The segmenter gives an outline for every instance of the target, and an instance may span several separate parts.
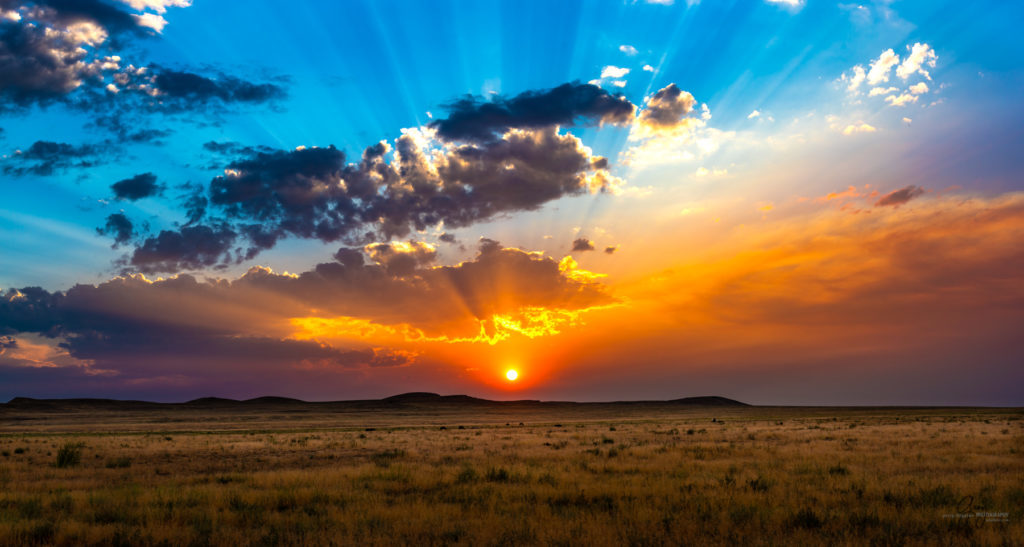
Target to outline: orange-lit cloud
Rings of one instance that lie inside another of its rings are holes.
[[[870,378],[855,379],[858,370],[881,374],[930,374],[932,394],[952,392],[965,382],[986,383],[969,370],[949,370],[948,358],[975,353],[977,370],[993,370],[992,383],[1005,376],[1008,361],[1024,356],[1014,325],[1024,320],[1024,215],[1024,193],[989,198],[950,195],[917,200],[903,207],[871,209],[869,214],[853,215],[829,207],[764,222],[755,228],[738,228],[713,246],[673,260],[664,256],[660,267],[611,288],[629,304],[612,312],[591,314],[586,331],[570,334],[559,354],[570,377],[589,367],[590,374],[614,375],[615,363],[629,363],[633,373],[655,383],[668,378],[687,378],[692,382],[731,372],[745,376],[732,382],[746,393],[757,394],[754,378],[789,377],[799,371],[814,375],[816,383],[846,377],[838,393],[869,393]],[[899,357],[901,367],[881,372],[874,368]],[[926,397],[927,389],[915,390],[913,397]]]

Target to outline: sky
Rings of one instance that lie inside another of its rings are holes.
[[[759,0],[427,2],[408,1],[0,0],[0,399],[86,397],[180,401],[206,396],[245,398],[272,395],[315,400],[372,399],[415,390],[490,398],[595,401],[670,399],[713,394],[768,405],[1024,405],[1024,129],[1023,7],[1016,2]]]

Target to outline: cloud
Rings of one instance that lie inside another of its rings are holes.
[[[904,60],[896,70],[897,75],[904,80],[916,73],[920,74],[927,79],[931,80],[930,73],[923,67],[935,67],[937,62],[937,56],[933,49],[927,44],[916,43],[910,48],[911,52]]]
[[[613,254],[617,251],[618,247],[619,246],[606,246],[603,252],[606,254]]]
[[[494,97],[487,99],[472,96],[461,99],[446,106],[449,114],[447,118],[430,122],[429,127],[436,129],[438,137],[444,140],[477,143],[484,143],[493,141],[511,128],[534,129],[546,128],[558,125],[626,125],[632,121],[634,106],[621,95],[613,95],[593,84],[567,83],[552,89],[541,91],[528,91],[511,98]]]
[[[147,127],[150,115],[200,111],[211,116],[228,111],[232,106],[270,103],[284,96],[284,88],[277,82],[256,82],[225,74],[210,76],[130,62],[122,57],[122,52],[138,53],[135,41],[157,35],[167,23],[162,15],[169,7],[190,5],[185,1],[135,1],[120,3],[98,0],[42,0],[18,2],[3,0],[0,30],[0,111],[22,111],[35,105],[46,107],[56,103],[84,112],[93,118],[91,126],[110,130],[120,142],[160,143],[153,138],[167,135],[169,131],[163,127]]]
[[[891,95],[886,97],[885,99],[890,105],[900,107],[907,105],[905,104],[913,103],[917,102],[919,96],[906,93],[899,95]]]
[[[895,87],[872,87],[869,93],[869,97],[871,97],[893,93],[899,91],[899,88]]]
[[[286,93],[280,85],[265,83],[254,83],[232,76],[221,74],[215,79],[189,72],[163,69],[157,71],[153,80],[155,95],[162,101],[172,100],[183,104],[204,104],[215,100],[224,103],[263,103],[282,98]]]
[[[790,9],[796,10],[802,7],[805,0],[765,0],[767,3],[785,6]]]
[[[188,7],[192,5],[192,0],[119,0],[123,3],[128,5],[137,11],[154,11],[161,14],[166,12],[168,7]]]
[[[114,247],[130,242],[135,237],[134,225],[127,216],[122,213],[115,213],[109,215],[106,220],[106,224],[102,227],[97,229],[98,234],[114,238]]]
[[[848,136],[857,133],[872,133],[878,131],[875,127],[870,125],[862,122],[858,124],[851,124],[842,129],[841,133]]]
[[[110,185],[116,199],[134,201],[159,194],[163,187],[157,183],[157,177],[152,173],[142,173],[129,178],[116,182]]]
[[[105,45],[111,35],[121,39],[131,35],[140,35],[146,33],[129,13],[109,4],[95,0],[41,0],[31,3],[3,2],[7,20],[0,28],[0,97],[20,108],[33,104],[46,104],[61,99],[87,82],[100,84],[104,75],[118,69],[119,56],[101,56],[98,48]]]
[[[200,193],[190,195],[188,229],[166,230],[142,243],[125,264],[146,274],[235,263],[252,258],[287,236],[358,245],[400,237],[442,224],[449,229],[463,227],[509,212],[534,210],[548,202],[565,196],[614,191],[620,181],[610,174],[607,160],[593,154],[574,135],[559,133],[555,125],[538,128],[506,128],[500,136],[457,145],[438,138],[433,129],[410,130],[395,141],[394,159],[386,159],[392,147],[384,141],[367,148],[358,164],[347,163],[345,154],[332,146],[282,150],[249,149],[209,183],[208,198]],[[499,123],[522,121],[530,126],[552,115],[530,116],[534,97],[551,97],[551,93],[525,94],[508,101],[512,115]],[[203,215],[215,214],[219,228],[199,225]],[[474,116],[461,106],[454,115],[466,123]],[[494,129],[494,117],[480,121],[476,128]],[[605,94],[605,98],[632,111],[632,104]],[[617,111],[618,107],[600,110],[601,117]],[[564,98],[578,96],[557,94]]]
[[[406,242],[374,243],[366,246],[364,250],[373,262],[383,267],[388,274],[401,277],[413,274],[417,270],[425,266],[429,266],[436,261],[437,252],[435,247],[425,242],[410,241]]]
[[[49,141],[36,141],[27,149],[23,151],[19,150],[7,158],[3,173],[10,175],[22,176],[30,174],[41,176],[48,176],[65,169],[91,167],[97,164],[97,160],[107,152],[103,145],[91,144],[72,145],[68,143]]]
[[[847,87],[848,91],[853,92],[857,92],[861,84],[866,78],[866,74],[862,66],[857,65],[852,68],[853,75],[849,79],[849,83]],[[846,78],[845,72],[842,78]]]
[[[632,56],[637,54],[638,50],[634,47],[630,45],[619,45],[619,51],[627,55]]]
[[[914,185],[910,185],[886,194],[875,203],[875,207],[890,206],[898,206],[904,204],[917,197],[923,195],[925,191],[923,188]]]
[[[963,195],[938,196],[913,208],[880,208],[863,215],[834,210],[777,218],[708,243],[708,251],[670,258],[644,278],[655,285],[622,294],[631,304],[603,319],[597,313],[588,320],[590,334],[560,355],[573,355],[566,376],[576,380],[582,371],[633,363],[629,372],[667,380],[677,372],[665,370],[664,355],[713,370],[727,369],[747,383],[753,374],[766,381],[782,376],[813,389],[789,392],[788,397],[809,397],[816,389],[829,391],[819,402],[846,397],[844,404],[904,404],[913,397],[915,404],[952,404],[964,400],[990,401],[994,392],[1020,405],[1019,385],[1022,378],[1019,364],[1024,358],[1019,326],[1024,320],[1024,218],[1024,195],[1018,192],[991,198]],[[609,332],[633,332],[620,344],[607,343]],[[874,400],[879,384],[905,384]],[[723,381],[722,375],[704,377],[709,386]],[[924,378],[931,380],[917,390],[906,391]],[[751,396],[764,390],[760,383],[750,388]],[[657,241],[646,248],[657,254]]]
[[[859,91],[860,86],[865,80],[872,87],[868,95],[872,97],[898,92],[900,88],[889,86],[878,86],[883,82],[888,82],[894,67],[897,76],[904,81],[915,74],[919,74],[928,80],[932,79],[925,67],[936,67],[937,56],[932,48],[928,44],[916,43],[912,46],[906,46],[911,51],[901,62],[899,56],[890,48],[881,53],[879,57],[870,63],[870,69],[866,74],[862,66],[857,65],[852,68],[852,75],[844,72],[839,81],[847,82],[847,90],[856,95]],[[908,91],[916,95],[926,93],[930,87],[924,82],[920,82],[911,86]],[[898,106],[914,101],[910,99],[887,97],[888,101],[898,100]]]
[[[871,62],[871,67],[867,74],[866,79],[868,84],[874,86],[882,82],[887,82],[892,69],[899,63],[899,57],[891,48],[884,51],[876,60]]]
[[[714,169],[712,170],[702,166],[695,171],[694,175],[699,178],[708,177],[717,177],[724,176],[728,174],[728,169]]]
[[[602,69],[600,78],[604,79],[605,78],[611,78],[615,79],[625,77],[631,70],[627,68],[622,68],[610,65],[608,65]]]
[[[217,266],[230,259],[230,253],[239,234],[225,224],[217,225],[199,225],[185,226],[177,230],[163,230],[156,236],[148,238],[137,246],[131,254],[127,264],[131,267],[145,273],[162,272],[173,272],[185,270],[196,270]]]
[[[565,321],[586,309],[615,302],[587,271],[579,270],[574,263],[507,247],[486,239],[473,259],[451,266],[432,266],[429,246],[413,243],[355,249],[345,248],[338,252],[339,262],[325,263],[299,275],[279,274],[256,266],[240,278],[199,280],[187,274],[151,282],[140,275],[121,277],[96,285],[77,285],[61,293],[31,287],[0,293],[0,332],[7,347],[35,336],[53,348],[64,348],[69,359],[90,363],[94,369],[107,371],[111,382],[131,382],[177,375],[191,381],[209,377],[231,378],[236,372],[251,375],[311,374],[315,370],[408,365],[416,354],[401,347],[407,342],[433,340],[438,343],[455,340],[489,342],[520,334],[527,336],[558,332],[555,322],[542,328],[526,321]],[[54,374],[70,374],[71,363],[50,362]],[[8,374],[15,363],[0,360],[0,374]],[[393,340],[373,339],[368,333],[384,332]],[[413,261],[398,268],[398,257],[415,256]],[[364,252],[374,259],[368,264],[363,258]]]
[[[649,65],[644,65],[642,68],[642,70],[649,72],[655,72],[656,69],[653,66]]]
[[[580,237],[574,240],[572,246],[572,252],[580,252],[591,251],[595,250],[595,246],[589,239]]]
[[[643,107],[631,133],[630,138],[635,139],[641,139],[656,136],[670,136],[688,132],[693,128],[702,124],[701,120],[689,116],[693,111],[696,101],[691,93],[680,90],[676,84],[671,83],[646,99]]]
[[[907,90],[916,95],[927,93],[929,89],[928,85],[924,82],[919,82],[919,83],[912,85]]]
[[[747,119],[753,119],[759,117],[761,113],[757,110],[755,108],[749,115],[748,113]]]

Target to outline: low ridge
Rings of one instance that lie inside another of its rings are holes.
[[[369,405],[378,404],[392,405],[399,404],[440,404],[491,405],[525,404],[530,405],[577,404],[583,405],[594,404],[664,404],[694,406],[752,406],[746,403],[719,396],[688,397],[664,401],[631,401],[580,403],[573,403],[566,401],[541,401],[535,400],[497,401],[464,395],[443,395],[427,392],[409,392],[377,400],[340,401],[324,402],[309,402],[293,398],[270,396],[265,396],[244,400],[215,397],[202,397],[182,403],[162,403],[128,400],[76,398],[70,399],[39,399],[24,397],[15,397],[0,407],[27,409],[46,409],[59,410],[79,407],[130,408],[145,408],[169,406],[186,407],[222,407],[241,406],[250,407],[264,405],[304,405],[349,404]]]

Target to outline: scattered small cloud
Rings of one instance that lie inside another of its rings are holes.
[[[116,199],[134,201],[144,198],[156,195],[163,189],[157,182],[157,177],[152,173],[142,173],[129,178],[116,182],[110,185]]]
[[[572,252],[582,252],[591,251],[595,250],[595,246],[589,239],[581,237],[574,240],[572,246]]]
[[[920,82],[911,86],[907,89],[913,94],[918,95],[926,93],[930,90],[928,86],[925,82]]]
[[[910,52],[903,62],[896,70],[897,75],[904,80],[916,73],[921,74],[925,79],[931,80],[930,74],[924,67],[935,67],[937,63],[937,55],[931,47],[926,43],[916,43],[910,47]]]
[[[770,4],[779,5],[795,11],[803,7],[805,0],[764,0]]]
[[[761,112],[755,109],[749,115],[748,113],[747,119],[754,119],[760,116]]]
[[[872,133],[878,131],[875,127],[863,122],[858,124],[851,124],[842,129],[841,133],[844,135],[851,135],[857,133]]]
[[[907,93],[899,95],[890,95],[885,98],[886,102],[893,106],[900,107],[904,106],[910,103],[914,103],[918,101],[918,96]]]
[[[897,92],[900,89],[896,87],[873,87],[869,93],[869,97],[873,97]]]
[[[631,70],[627,68],[623,68],[609,65],[602,69],[600,77],[603,79],[608,78],[615,78],[613,79],[621,78],[627,75]]]
[[[871,62],[870,69],[867,74],[867,83],[874,86],[882,82],[887,82],[893,68],[899,64],[899,56],[890,48],[885,51],[875,60]]]
[[[619,45],[619,51],[627,55],[632,56],[637,54],[638,50],[634,47],[630,45],[624,45]]]
[[[890,206],[899,206],[908,202],[911,200],[924,194],[925,190],[918,186],[910,185],[886,194],[875,203],[875,207]]]
[[[727,175],[728,173],[727,169],[709,169],[702,166],[697,169],[694,174],[697,178],[712,177],[718,177]]]

